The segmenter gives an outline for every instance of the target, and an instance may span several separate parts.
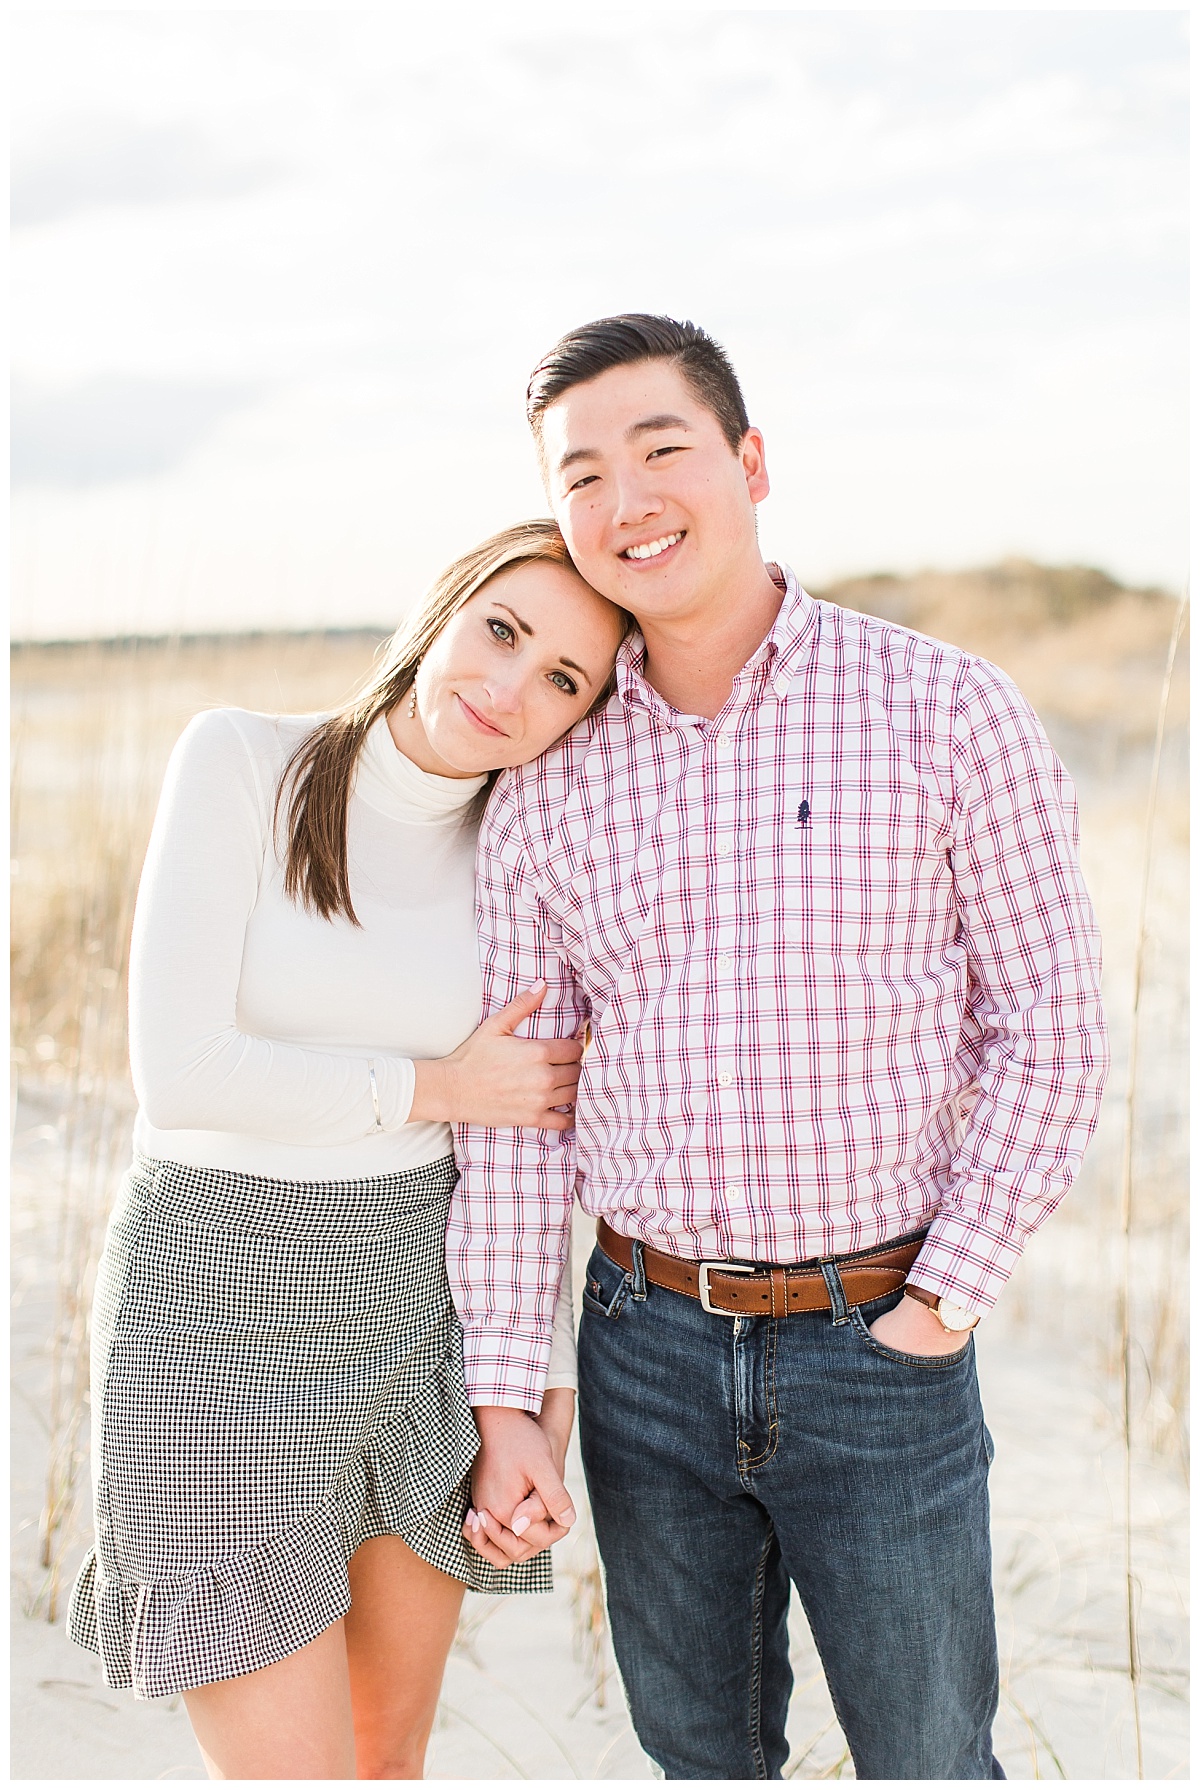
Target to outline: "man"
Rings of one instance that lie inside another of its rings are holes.
[[[517,1557],[562,1533],[572,1514],[536,1421],[573,1198],[599,1220],[580,1334],[581,1439],[616,1652],[641,1744],[670,1778],[779,1778],[786,1756],[788,1581],[800,1591],[859,1778],[1003,1777],[990,1742],[998,1691],[986,1487],[990,1448],[976,1383],[971,1329],[993,1306],[1028,1237],[1067,1190],[1095,1121],[1106,1066],[1095,925],[1076,861],[1074,795],[1034,716],[1007,677],[967,653],[815,600],[758,553],[754,508],[769,491],[763,444],[723,351],[694,325],[633,315],[587,325],[564,338],[533,373],[528,407],[553,510],[581,575],[636,617],[610,705],[545,759],[509,776],[489,807],[478,861],[487,1010],[545,977],[538,1036],[589,1031],[573,1140],[560,1134],[468,1130],[447,1249],[483,1446],[474,1492],[492,1520],[475,1540],[494,1559]]]

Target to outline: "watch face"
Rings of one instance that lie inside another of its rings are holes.
[[[938,1309],[938,1314],[945,1328],[950,1331],[964,1331],[972,1329],[978,1322],[977,1315],[963,1308],[958,1307],[941,1300]]]

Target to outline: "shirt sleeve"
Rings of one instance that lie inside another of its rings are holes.
[[[955,710],[951,747],[955,820],[952,865],[961,932],[967,951],[970,993],[964,1047],[976,1069],[961,1105],[962,1129],[946,1192],[911,1275],[913,1282],[981,1315],[993,1306],[1029,1237],[1067,1193],[1097,1119],[1109,1060],[1100,990],[1101,959],[1097,926],[1078,863],[1078,824],[1074,790],[1031,708],[1006,676],[982,661],[968,661]]]
[[[564,1264],[553,1322],[552,1337],[546,1388],[569,1388],[577,1391],[577,1355],[570,1253],[569,1249]]]
[[[576,1174],[573,1132],[460,1125],[456,1132],[460,1177],[451,1204],[446,1248],[450,1285],[463,1327],[466,1386],[471,1403],[539,1410],[550,1354],[554,1314],[567,1253]],[[542,978],[549,984],[544,1002],[524,1027],[528,1037],[579,1036],[589,1012],[563,948],[560,931],[539,900],[532,854],[511,779],[493,795],[480,835],[476,867],[484,1015],[490,1015]]]
[[[229,711],[213,711],[196,717],[179,740],[168,767],[137,898],[130,957],[130,1055],[135,1089],[146,1118],[155,1129],[218,1130],[302,1145],[353,1143],[376,1129],[375,1098],[384,1131],[406,1123],[416,1080],[411,1060],[383,1053],[367,1058],[327,1053],[245,1033],[237,1025],[237,998],[247,923],[258,897],[273,821],[275,765],[257,756]]]

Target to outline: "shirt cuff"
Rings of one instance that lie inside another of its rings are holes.
[[[367,1059],[375,1077],[375,1090],[378,1100],[378,1128],[386,1132],[396,1131],[407,1124],[415,1093],[415,1067],[410,1058],[377,1055]]]
[[[464,1374],[468,1400],[472,1406],[506,1406],[536,1413],[540,1411],[549,1362],[551,1342],[549,1325],[542,1332],[520,1332],[513,1328],[464,1327],[463,1338]]]
[[[929,1232],[908,1277],[916,1285],[980,1317],[992,1309],[1021,1257],[1025,1237],[1000,1236],[957,1214],[937,1214],[929,1227]]]

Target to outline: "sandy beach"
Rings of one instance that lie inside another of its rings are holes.
[[[996,1748],[1010,1778],[1126,1779],[1137,1775],[1132,1696],[1126,1664],[1122,1444],[1113,1383],[1097,1372],[1090,1337],[1070,1321],[1037,1334],[1001,1309],[979,1335],[980,1375],[997,1453],[992,1473],[994,1551],[1002,1677]],[[34,1103],[20,1111],[15,1191],[14,1470],[15,1588],[12,1645],[12,1773],[20,1779],[143,1779],[204,1777],[180,1700],[146,1703],[104,1686],[97,1661],[67,1640],[63,1620],[45,1621],[45,1575],[37,1565],[38,1512],[43,1492],[55,1233],[39,1200],[57,1145],[54,1126]],[[557,1587],[551,1598],[469,1598],[447,1675],[427,1772],[434,1779],[642,1779],[652,1775],[629,1724],[597,1604],[598,1584],[577,1457],[570,1484],[582,1513],[580,1531],[557,1550]],[[1142,1451],[1134,1461],[1134,1547],[1143,1679],[1139,1692],[1146,1777],[1187,1777],[1187,1489],[1179,1467]],[[794,1696],[789,1725],[789,1776],[853,1777],[798,1602],[793,1598]],[[1060,1314],[1069,1314],[1081,1295],[1055,1267],[1075,1228],[1064,1223],[1039,1239],[1021,1271],[1044,1310],[1057,1280]],[[589,1247],[588,1223],[576,1220],[575,1261],[580,1272]],[[84,1509],[66,1555],[72,1566],[86,1546]]]

